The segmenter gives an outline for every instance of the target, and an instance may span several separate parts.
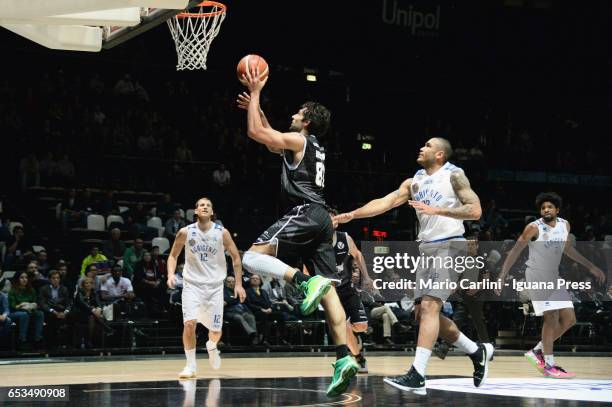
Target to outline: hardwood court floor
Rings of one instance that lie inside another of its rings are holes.
[[[184,359],[175,355],[143,360],[120,360],[106,361],[102,358],[94,361],[84,361],[53,363],[21,363],[17,359],[14,364],[0,365],[0,386],[53,385],[87,383],[115,383],[174,380],[184,365]],[[310,357],[299,356],[291,357],[224,357],[221,369],[216,371],[211,369],[205,355],[198,353],[198,379],[211,378],[250,378],[330,377],[332,373],[331,363],[336,359],[332,356]],[[567,370],[576,372],[579,379],[605,379],[612,380],[612,357],[558,356],[555,361]],[[522,356],[496,356],[490,367],[489,378],[513,378],[524,377],[541,378],[539,374]],[[470,360],[464,356],[449,356],[443,361],[434,357],[429,361],[427,376],[445,375],[471,376],[473,368]],[[413,356],[368,356],[369,375],[374,376],[396,375],[404,372],[411,364]]]

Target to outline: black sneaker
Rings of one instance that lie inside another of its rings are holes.
[[[425,378],[418,373],[414,367],[412,367],[405,375],[393,377],[386,377],[382,380],[388,384],[402,390],[412,392],[416,394],[422,395],[426,394]]]
[[[473,378],[474,386],[479,387],[483,384],[486,379],[488,372],[488,366],[493,357],[494,348],[492,344],[488,343],[478,343],[478,350],[469,356],[472,360],[474,367]]]
[[[449,346],[446,342],[440,342],[438,346],[434,349],[432,353],[439,358],[439,359],[444,360],[449,352],[450,347]]]
[[[357,361],[359,365],[358,373],[368,373],[368,369],[367,362],[366,358],[362,356],[359,360],[358,358]]]

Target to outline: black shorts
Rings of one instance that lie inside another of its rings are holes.
[[[335,254],[332,244],[333,235],[334,231],[330,215],[326,207],[318,204],[305,204],[293,208],[258,237],[254,244],[272,244],[276,246],[276,257],[287,264],[294,265],[301,259],[311,275],[320,275],[334,280],[338,279],[335,260]]]
[[[346,317],[351,323],[368,322],[367,314],[358,292],[348,284],[347,285],[338,287],[336,289],[341,303],[345,311]]]

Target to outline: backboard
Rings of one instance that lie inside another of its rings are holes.
[[[198,4],[199,0],[0,0],[0,26],[49,48],[67,50],[97,52],[103,49],[109,49],[147,31],[186,9],[191,8]]]

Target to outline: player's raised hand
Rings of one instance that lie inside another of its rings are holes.
[[[410,200],[409,199],[408,204],[412,207],[419,213],[421,213],[427,215],[437,215],[438,213],[438,208],[431,206],[419,201]]]
[[[238,95],[238,99],[236,100],[237,104],[240,109],[248,110],[248,105],[250,101],[250,94],[247,92],[242,92],[242,93]]]
[[[243,83],[247,86],[250,92],[257,92],[261,91],[267,82],[268,76],[262,79],[260,75],[261,75],[258,65],[250,67],[245,73],[242,78]]]
[[[344,213],[336,215],[332,219],[333,222],[343,223],[347,223],[354,219],[354,213],[352,212],[347,212],[349,213]]]
[[[246,297],[246,293],[242,285],[235,285],[234,289],[234,293],[235,297],[239,298],[240,302],[242,303],[245,301]]]

